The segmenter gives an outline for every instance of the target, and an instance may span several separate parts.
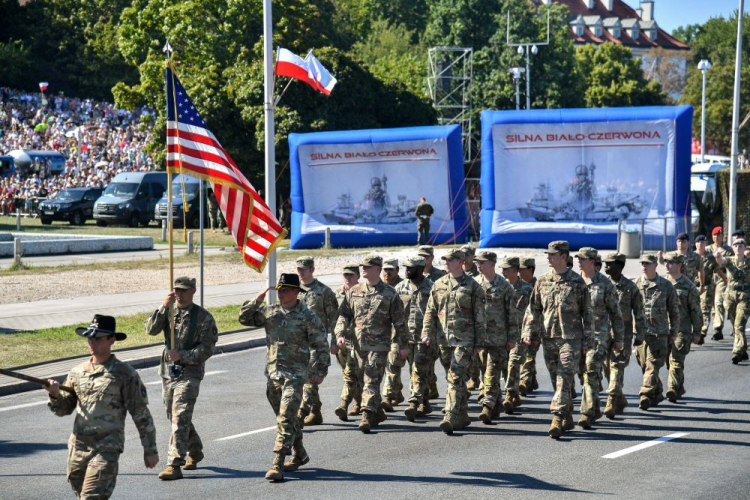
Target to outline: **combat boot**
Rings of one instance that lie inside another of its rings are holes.
[[[739,354],[733,354],[731,358],[732,363],[736,365],[741,361],[741,355]]]
[[[616,412],[618,415],[622,415],[624,413],[624,409],[628,406],[628,401],[624,394],[621,394],[618,399]]]
[[[284,467],[284,459],[285,455],[281,453],[276,453],[273,461],[272,466],[267,472],[265,476],[266,479],[273,482],[278,482],[284,479],[283,473]]]
[[[558,439],[562,435],[563,431],[562,418],[558,415],[554,415],[549,431],[549,436],[554,439]]]
[[[320,409],[313,409],[304,419],[304,425],[321,425],[323,422],[323,418]]]
[[[743,361],[747,361],[749,358],[747,351],[743,351],[741,354],[741,360]]]
[[[470,415],[466,414],[459,418],[459,420],[455,426],[454,424],[454,429],[462,429],[467,427],[471,425],[471,420]]]
[[[586,430],[591,429],[591,424],[592,420],[587,416],[586,415],[582,415],[579,420],[578,424],[581,428],[586,429]]]
[[[374,417],[374,419],[372,423],[372,425],[376,426],[383,422],[387,420],[387,416],[381,406],[378,410]]]
[[[404,410],[404,414],[408,421],[413,422],[414,422],[416,416],[419,414],[417,406],[413,403],[410,403],[408,407]]]
[[[522,401],[521,397],[517,394],[515,394],[514,396],[513,394],[512,400],[514,408],[517,408],[521,406],[522,405]]]
[[[301,429],[304,428],[305,422],[310,413],[310,409],[301,407],[298,411],[298,419],[300,426]]]
[[[385,411],[390,413],[395,411],[392,405],[389,401],[388,399],[384,399],[381,402],[380,408]]]
[[[649,397],[645,396],[641,396],[639,404],[639,408],[644,411],[649,409],[651,405],[651,400]]]
[[[300,467],[305,464],[309,463],[310,459],[304,447],[301,443],[301,437],[297,440],[299,441],[294,444],[293,454],[292,452],[291,460],[284,463],[283,470],[286,472],[296,471]]]
[[[702,334],[701,333],[700,338],[697,344],[698,345],[704,345],[705,341],[706,334]]]
[[[574,430],[575,428],[575,424],[574,422],[571,414],[566,414],[562,419],[562,425],[563,431],[567,431]]]
[[[361,419],[358,428],[362,433],[369,434],[372,426],[373,416],[369,411],[365,410],[361,412]]]
[[[539,385],[535,374],[532,378],[532,390],[534,390],[534,391],[539,389]]]
[[[676,403],[678,398],[677,394],[673,389],[672,391],[671,389],[667,391],[666,396],[670,403]]]
[[[653,398],[652,397],[651,404],[652,406],[656,406],[664,400],[664,395],[660,393]]]
[[[433,410],[429,401],[429,400],[425,399],[418,409],[418,413],[417,416],[425,416],[430,414],[434,411]]]
[[[470,379],[467,384],[467,390],[469,391],[473,391],[477,389],[478,385],[478,384],[474,379]]]
[[[402,393],[400,391],[396,393],[396,397],[394,401],[393,399],[392,402],[393,406],[396,406],[405,401],[405,399]]]
[[[190,453],[183,468],[185,470],[197,470],[197,465],[204,457],[203,453]]]
[[[341,421],[347,422],[348,421],[347,410],[349,403],[349,402],[343,399],[342,399],[341,403],[334,411],[334,412],[338,417]]]
[[[441,431],[448,435],[452,435],[453,433],[453,426],[449,419],[446,417],[442,422],[441,420],[440,427]]]
[[[182,479],[183,475],[180,466],[173,465],[169,465],[157,476],[162,480],[175,480]]]
[[[616,407],[615,398],[610,395],[607,400],[604,411],[604,415],[610,420],[615,418],[616,412],[615,405]]]
[[[486,406],[482,407],[482,411],[479,416],[479,420],[483,423],[489,426],[492,422],[492,412],[490,408]]]
[[[356,416],[360,415],[361,411],[361,398],[357,398],[359,399],[356,399],[354,404],[347,414],[349,416]]]
[[[723,340],[723,333],[720,331],[715,331],[712,337],[712,340],[718,341]]]
[[[519,393],[523,396],[525,397],[528,394],[526,382],[524,381],[523,381],[519,383]]]
[[[502,404],[504,411],[504,413],[508,415],[512,415],[513,414],[514,406],[512,399],[507,396],[506,397]]]

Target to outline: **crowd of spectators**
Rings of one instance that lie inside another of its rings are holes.
[[[13,175],[0,178],[0,214],[6,215],[17,210],[30,215],[40,199],[54,196],[63,189],[75,187],[105,187],[117,173],[129,171],[149,171],[154,169],[153,158],[144,151],[151,138],[154,112],[145,107],[131,111],[116,109],[113,104],[96,100],[65,97],[62,93],[57,95],[31,93],[0,87],[0,155],[5,155],[14,150],[36,150],[57,151],[66,158],[64,172],[55,175],[51,174],[51,164],[36,160],[26,168],[17,168]]]

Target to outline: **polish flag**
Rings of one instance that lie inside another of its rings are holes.
[[[43,92],[46,91],[49,85],[49,83],[47,82],[39,82],[39,86],[41,91]]]
[[[337,81],[311,52],[303,59],[287,49],[278,48],[275,70],[275,74],[281,76],[285,76],[303,81],[313,88],[314,90],[318,90],[326,95],[330,95],[330,93]]]

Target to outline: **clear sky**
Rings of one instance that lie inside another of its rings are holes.
[[[670,33],[679,26],[690,24],[700,24],[712,17],[724,16],[729,17],[739,6],[739,0],[654,0],[654,12],[656,21],[661,28]],[[638,8],[639,0],[625,0],[632,8]],[[745,12],[750,11],[750,0],[745,0]]]

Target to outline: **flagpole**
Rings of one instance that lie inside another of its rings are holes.
[[[276,215],[275,164],[275,143],[273,90],[274,78],[274,67],[272,30],[272,0],[264,0],[263,7],[264,29],[264,49],[265,129],[265,199],[271,214]],[[276,304],[275,286],[276,282],[276,257],[275,248],[270,251],[267,263],[267,285],[270,290],[267,296],[267,304]]]
[[[172,178],[167,164],[167,189],[168,205],[167,209],[168,221],[169,264],[169,283],[168,290],[174,291],[174,267],[173,212],[173,204],[172,200],[173,196]],[[175,336],[175,326],[174,313],[175,307],[174,302],[170,305],[168,313],[170,332],[170,349],[176,349]],[[168,40],[164,49],[167,55],[167,67],[171,70],[172,82],[172,94],[173,100],[175,99],[174,92],[174,70],[171,64],[171,56],[172,50]],[[173,120],[177,121],[177,107],[175,101],[174,111],[175,115]],[[167,104],[167,115],[169,106],[169,92],[166,92]],[[178,135],[178,152],[179,150],[179,133]],[[170,368],[175,364],[170,363]]]
[[[204,308],[204,230],[205,208],[204,204],[205,200],[204,180],[200,177],[199,184],[199,194],[200,198],[199,205],[199,212],[200,222],[199,224],[200,236],[200,306]]]

